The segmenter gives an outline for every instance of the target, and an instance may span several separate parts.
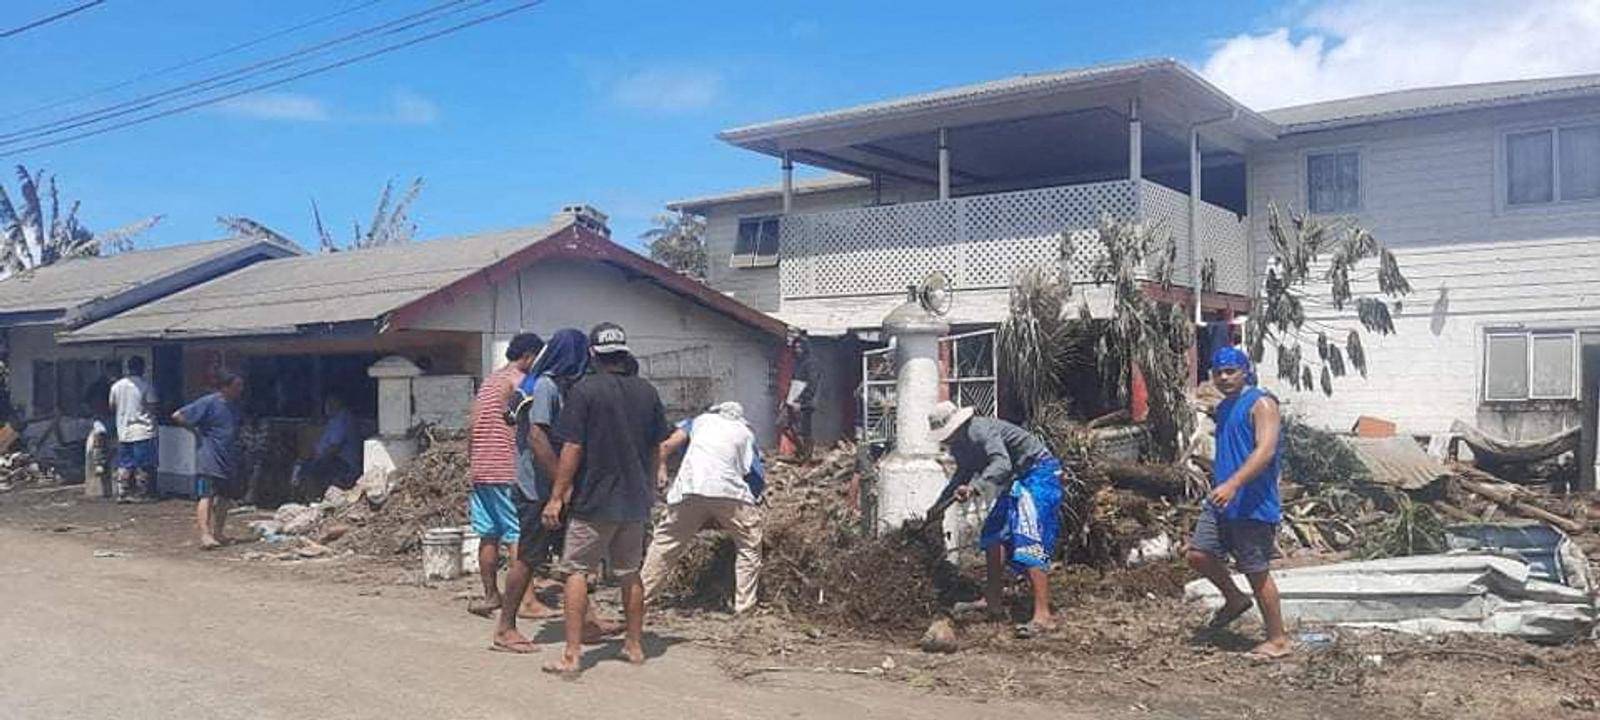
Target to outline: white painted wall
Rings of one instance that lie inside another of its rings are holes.
[[[11,327],[8,332],[10,377],[10,388],[12,403],[23,408],[25,418],[34,415],[33,398],[33,364],[35,360],[55,361],[66,360],[89,360],[104,361],[116,358],[124,360],[135,355],[143,356],[150,368],[150,348],[145,345],[92,346],[70,345],[63,346],[56,343],[54,335],[60,328],[54,325]]]
[[[773,367],[781,339],[768,336],[644,280],[631,280],[618,269],[598,263],[574,261],[549,261],[525,269],[518,278],[498,284],[492,292],[475,292],[434,308],[410,327],[417,329],[472,331],[502,336],[530,330],[547,338],[558,329],[571,326],[586,332],[601,320],[617,323],[628,332],[630,347],[638,356],[709,345],[716,370],[716,396],[741,402],[762,443],[775,441]],[[496,354],[494,366],[502,361]]]
[[[1506,210],[1499,204],[1502,133],[1532,123],[1557,123],[1600,115],[1600,101],[1553,103],[1293,136],[1249,157],[1250,207],[1257,279],[1268,257],[1265,232],[1268,200],[1305,208],[1305,153],[1324,148],[1357,148],[1361,155],[1362,209],[1355,217],[1393,250],[1415,292],[1405,300],[1392,337],[1363,336],[1372,376],[1337,380],[1333,397],[1277,386],[1270,358],[1260,374],[1302,416],[1320,425],[1346,429],[1359,414],[1372,414],[1397,421],[1409,432],[1423,434],[1444,431],[1456,417],[1514,437],[1534,435],[1576,420],[1576,406],[1479,407],[1483,334],[1490,327],[1600,328],[1600,202],[1556,208]],[[1307,314],[1316,320],[1355,328],[1353,315],[1310,306]]]

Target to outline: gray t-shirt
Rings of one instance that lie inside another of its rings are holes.
[[[562,401],[560,387],[549,375],[541,375],[536,379],[531,392],[526,401],[527,412],[520,415],[517,433],[518,458],[517,477],[518,488],[528,499],[537,500],[549,497],[554,479],[539,472],[528,441],[528,432],[532,425],[541,425],[558,455],[562,444],[554,438],[552,430],[559,419]]]
[[[952,486],[972,481],[985,481],[1004,488],[1016,477],[1028,471],[1036,463],[1051,457],[1048,447],[1030,432],[1009,422],[989,417],[973,417],[949,439],[949,448],[957,463],[957,470],[951,481]]]

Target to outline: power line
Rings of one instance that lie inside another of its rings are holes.
[[[165,75],[243,50],[367,8],[388,0],[366,0],[340,10],[224,48],[207,54],[144,73],[123,81],[0,117],[0,123],[32,115],[120,89],[147,80]]]
[[[0,32],[0,39],[7,38],[60,20],[92,7],[103,4],[106,0],[92,0],[82,4],[9,30]]]
[[[502,18],[509,15],[542,4],[544,0],[529,0],[504,10],[482,16],[414,38],[310,69],[290,76],[255,85],[241,90],[107,126],[57,139],[10,150],[13,154],[56,146],[123,128],[137,125],[227,100],[334,70],[457,32],[464,29]]]
[[[371,36],[381,36],[399,33],[490,3],[495,0],[450,0],[443,3],[378,25],[365,28],[325,41],[306,46],[281,55],[170,88],[79,114],[0,134],[0,145],[8,145],[49,136],[135,113],[164,103],[247,81],[255,77],[291,67],[305,60],[324,54],[330,49]]]

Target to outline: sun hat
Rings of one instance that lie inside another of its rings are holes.
[[[953,402],[943,401],[936,404],[930,411],[928,415],[932,439],[936,442],[944,442],[970,420],[975,413],[972,407],[957,407]]]

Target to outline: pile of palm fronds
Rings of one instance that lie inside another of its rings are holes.
[[[1357,555],[1367,559],[1440,553],[1448,549],[1445,524],[1434,509],[1428,504],[1414,502],[1404,494],[1396,496],[1397,506],[1383,521],[1378,529],[1364,534]]]
[[[1348,487],[1366,483],[1370,478],[1370,471],[1350,447],[1335,434],[1312,426],[1291,415],[1283,419],[1283,468],[1288,479],[1313,491],[1317,491],[1330,486]]]

